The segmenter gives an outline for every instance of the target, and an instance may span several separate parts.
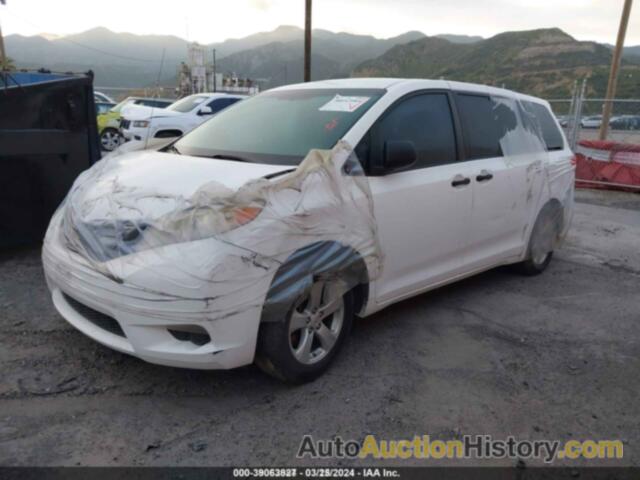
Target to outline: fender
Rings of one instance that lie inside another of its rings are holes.
[[[351,247],[337,242],[324,241],[311,244],[296,251],[279,267],[272,281],[265,300],[262,313],[261,322],[284,322],[293,302],[301,295],[310,288],[315,278],[321,277],[331,280],[342,282],[345,292],[356,288],[356,313],[365,305],[368,295],[369,276],[366,265],[361,255]]]

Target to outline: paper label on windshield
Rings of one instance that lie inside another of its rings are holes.
[[[342,112],[353,112],[355,111],[370,99],[370,97],[358,96],[348,96],[336,95],[334,98],[320,108],[319,111]]]

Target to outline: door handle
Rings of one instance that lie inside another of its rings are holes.
[[[486,170],[482,170],[478,176],[476,176],[476,181],[481,182],[486,182],[492,179],[494,175],[490,172]]]
[[[471,181],[471,179],[462,175],[458,174],[453,179],[451,183],[452,187],[457,187],[462,186],[469,185]]]

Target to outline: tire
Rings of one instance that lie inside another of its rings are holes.
[[[119,131],[113,128],[105,128],[100,135],[100,145],[103,150],[110,152],[114,150],[120,145],[121,137]]]
[[[523,275],[532,276],[540,274],[545,271],[550,263],[553,256],[553,250],[560,232],[561,209],[551,204],[547,204],[540,212],[537,218],[532,231],[527,249],[527,256],[524,261],[515,265],[515,269]]]
[[[341,348],[351,329],[354,315],[354,294],[350,291],[343,295],[339,295],[334,286],[321,279],[315,279],[309,291],[299,297],[291,306],[285,322],[266,322],[261,324],[256,351],[256,364],[265,372],[287,383],[298,384],[312,381],[327,370]],[[322,309],[335,310],[328,315],[322,313]],[[321,312],[313,314],[314,308]]]

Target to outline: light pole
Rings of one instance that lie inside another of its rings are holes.
[[[213,90],[214,94],[217,90],[217,87],[216,82],[217,84],[216,73],[216,49],[214,48],[212,52],[213,58],[212,72],[213,80]]]

